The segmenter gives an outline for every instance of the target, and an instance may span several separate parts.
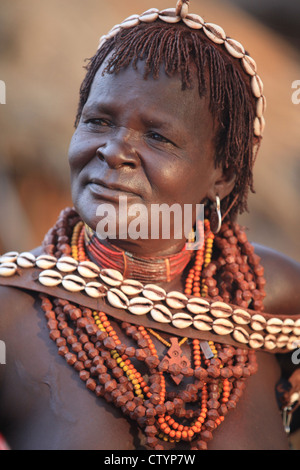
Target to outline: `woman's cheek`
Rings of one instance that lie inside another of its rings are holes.
[[[94,139],[87,135],[83,132],[77,129],[73,135],[70,142],[69,150],[68,154],[69,162],[71,169],[82,168],[95,156],[98,146]]]

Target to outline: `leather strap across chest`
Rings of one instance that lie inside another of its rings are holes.
[[[86,294],[85,290],[77,292],[72,292],[65,288],[62,283],[53,287],[44,286],[39,280],[41,269],[34,268],[20,269],[12,277],[0,277],[0,285],[46,294],[52,297],[61,298],[93,310],[104,312],[117,320],[129,322],[149,328],[153,328],[175,336],[196,338],[208,341],[214,341],[239,347],[252,349],[274,353],[284,353],[300,347],[300,320],[298,316],[275,316],[268,313],[258,313],[249,309],[242,309],[237,306],[220,302],[209,302],[205,298],[203,303],[193,303],[191,298],[184,308],[171,309],[164,301],[148,302],[143,303],[142,299],[150,300],[140,295],[135,297],[134,303],[129,297],[128,304],[122,304],[122,308],[116,308],[118,300],[124,301],[124,296],[118,297],[118,293],[123,291],[108,286],[106,294],[100,298],[93,298]]]

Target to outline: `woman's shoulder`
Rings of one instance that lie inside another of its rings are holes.
[[[29,311],[34,309],[35,304],[35,300],[38,296],[38,293],[28,290],[22,288],[12,287],[8,285],[3,285],[0,281],[0,333],[8,326],[13,322],[21,318],[25,311]],[[38,247],[30,251],[37,257],[42,251],[42,247]]]
[[[294,260],[287,255],[265,246],[253,243],[256,253],[261,257],[261,263],[264,268],[264,273],[266,281],[265,292],[266,290],[265,307],[267,312],[277,314],[300,315],[300,263]]]

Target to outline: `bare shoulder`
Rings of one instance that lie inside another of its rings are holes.
[[[12,343],[12,339],[16,330],[20,326],[25,324],[24,319],[26,318],[29,320],[34,318],[35,305],[37,300],[37,296],[34,293],[19,289],[10,287],[0,286],[0,340],[6,344],[7,348],[7,356]],[[1,368],[0,374],[4,372]]]
[[[30,310],[34,305],[37,294],[25,290],[20,288],[4,286],[0,284],[0,334],[14,322],[25,312]],[[37,257],[42,251],[42,247],[37,247],[31,251]]]
[[[253,244],[255,248],[255,252],[261,257],[261,263],[264,268],[264,272],[266,280],[266,291],[265,308],[269,313],[280,314],[295,315],[300,314],[300,263],[283,254],[272,249],[258,244]]]
[[[0,284],[0,334],[4,332],[8,328],[16,321],[17,321],[24,311],[28,311],[34,306],[35,302],[35,295],[31,292],[13,287],[1,286]]]

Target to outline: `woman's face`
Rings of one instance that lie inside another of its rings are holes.
[[[197,84],[193,88],[182,91],[180,76],[167,77],[162,69],[159,79],[143,79],[143,63],[139,62],[137,70],[132,67],[122,70],[117,74],[102,74],[105,64],[98,71],[94,80],[78,126],[72,138],[69,151],[73,204],[83,219],[94,230],[98,229],[100,220],[107,222],[107,232],[113,223],[117,223],[117,234],[135,221],[143,222],[148,217],[148,238],[135,239],[127,235],[120,236],[114,243],[126,249],[141,255],[166,254],[177,251],[185,244],[185,237],[178,239],[171,233],[169,238],[159,240],[151,238],[151,208],[164,204],[169,208],[174,204],[180,205],[189,204],[194,207],[206,198],[214,199],[216,182],[220,171],[214,167],[214,126],[207,99],[200,99]],[[135,204],[142,205],[146,210],[134,214]],[[127,205],[127,211],[120,203],[120,196]],[[111,214],[102,211],[109,207],[113,208]],[[111,242],[115,238],[113,229],[110,231]]]

